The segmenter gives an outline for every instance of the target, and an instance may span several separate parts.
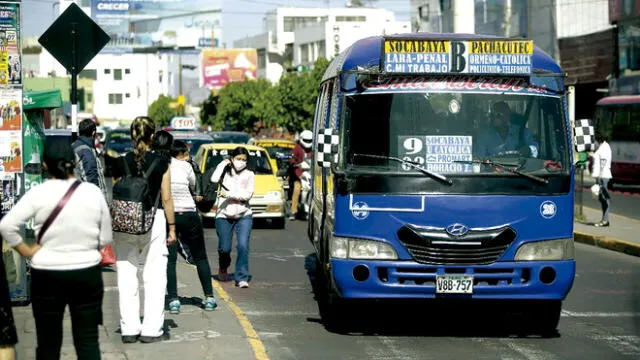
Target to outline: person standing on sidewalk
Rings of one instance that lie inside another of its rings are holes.
[[[171,193],[171,174],[168,161],[163,157],[152,152],[151,148],[156,126],[154,120],[149,117],[144,116],[135,118],[131,125],[131,136],[135,145],[134,150],[120,157],[114,164],[113,171],[114,180],[126,175],[128,168],[135,177],[151,169],[148,180],[151,202],[160,197],[151,229],[147,234],[135,235],[119,232],[114,233],[114,246],[117,258],[116,266],[119,297],[121,334],[123,343],[134,343],[139,340],[145,344],[169,339],[169,335],[164,329],[167,260],[168,253],[167,245],[176,242],[174,208]],[[143,323],[140,319],[140,303],[138,271],[141,262],[144,263],[143,276],[145,298]],[[169,229],[167,233],[167,222]]]
[[[598,131],[595,136],[596,140],[597,149],[594,155],[593,170],[592,177],[596,179],[596,183],[600,186],[599,199],[603,212],[601,221],[593,225],[597,227],[610,227],[609,216],[611,198],[608,189],[608,184],[612,177],[611,169],[612,155],[611,147],[602,133]]]
[[[32,307],[37,337],[36,360],[60,359],[63,336],[62,331],[65,310],[68,304],[70,310],[73,340],[78,360],[97,360],[101,358],[98,327],[102,322],[102,306],[104,290],[99,249],[112,243],[112,222],[106,200],[97,186],[77,180],[73,175],[75,157],[72,148],[66,139],[47,140],[44,155],[44,165],[50,176],[49,180],[29,190],[0,222],[0,232],[8,244],[24,256],[33,256],[31,263],[31,287]],[[36,221],[34,226],[40,245],[32,246],[25,245],[21,232],[22,226],[32,217]],[[54,218],[49,217],[60,205],[59,215]]]
[[[72,144],[73,149],[76,156],[77,163],[74,174],[76,178],[82,181],[86,181],[92,183],[100,188],[107,200],[108,194],[104,174],[104,169],[95,149],[95,139],[97,128],[95,122],[89,118],[81,121],[78,127],[79,136]]]
[[[297,144],[292,151],[292,156],[289,160],[290,165],[289,170],[289,187],[292,191],[291,200],[291,213],[288,220],[295,220],[298,213],[298,208],[300,200],[302,182],[301,184],[301,178],[304,171],[301,166],[302,162],[309,160],[312,156],[313,133],[309,130],[303,130],[301,133]]]
[[[179,239],[185,243],[190,251],[196,266],[198,275],[205,297],[202,303],[204,310],[213,311],[217,306],[214,296],[211,279],[211,271],[205,247],[203,226],[192,195],[192,191],[196,184],[196,176],[192,166],[188,161],[190,157],[187,144],[179,140],[175,140],[172,147],[171,172],[171,192],[174,203],[176,223],[176,233]],[[167,288],[170,312],[174,314],[179,314],[181,305],[178,295],[176,269],[177,252],[178,244],[168,244],[169,253],[167,271]]]
[[[216,230],[219,241],[218,245],[219,261],[219,280],[224,281],[229,281],[228,268],[231,262],[232,233],[236,232],[237,238],[237,257],[235,269],[235,276],[236,286],[243,288],[249,288],[249,266],[248,262],[249,242],[252,229],[252,212],[249,206],[249,202],[254,192],[254,173],[247,168],[248,150],[240,145],[231,152],[231,160],[225,159],[217,166],[211,177],[212,183],[219,183],[222,177],[221,187],[218,193],[216,221]]]

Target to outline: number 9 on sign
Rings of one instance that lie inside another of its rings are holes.
[[[423,148],[423,143],[422,139],[418,138],[407,138],[406,140],[405,138],[403,145],[406,151],[407,151],[406,154],[409,155],[415,154],[421,152]]]

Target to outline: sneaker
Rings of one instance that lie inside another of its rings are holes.
[[[216,309],[217,308],[217,304],[215,298],[211,297],[207,297],[203,302],[202,304],[205,311],[212,311]]]
[[[249,283],[246,281],[240,281],[237,286],[240,288],[247,288],[249,287]]]
[[[136,343],[138,340],[140,336],[141,335],[124,335],[121,337],[123,343]]]
[[[180,312],[180,310],[181,304],[179,300],[174,300],[169,303],[169,309],[171,314],[179,314]]]
[[[611,224],[607,221],[601,221],[601,222],[594,224],[594,226],[599,227],[609,227],[610,225]]]

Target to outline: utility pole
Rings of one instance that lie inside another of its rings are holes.
[[[475,34],[475,0],[451,0],[451,10],[453,21],[453,33],[462,33]]]
[[[512,7],[512,0],[504,0],[504,19],[503,24],[504,32],[504,36],[508,38],[511,37],[511,29]]]

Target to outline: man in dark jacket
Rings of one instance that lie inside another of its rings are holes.
[[[76,158],[77,163],[74,172],[77,179],[84,181],[91,182],[101,189],[106,199],[108,199],[103,167],[95,149],[96,124],[90,119],[86,119],[80,122],[78,132],[79,135],[77,139],[72,145]]]
[[[298,143],[292,151],[292,156],[289,160],[290,167],[289,168],[289,176],[290,190],[292,190],[291,207],[291,214],[289,218],[291,220],[295,220],[298,210],[301,191],[301,177],[304,171],[301,165],[306,161],[310,161],[312,157],[312,152],[313,134],[309,129],[301,132]]]

